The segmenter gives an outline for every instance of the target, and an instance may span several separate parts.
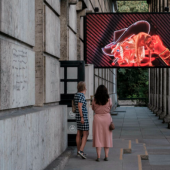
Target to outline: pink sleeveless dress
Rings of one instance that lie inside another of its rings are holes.
[[[109,130],[109,127],[112,120],[110,113],[111,108],[112,106],[112,102],[111,97],[106,104],[107,105],[100,105],[96,104],[94,100],[93,99],[92,105],[92,109],[93,109],[95,113],[93,121],[93,147],[113,147],[112,138],[112,131]]]

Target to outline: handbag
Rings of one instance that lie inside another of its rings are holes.
[[[112,121],[109,127],[110,132],[111,131],[115,129],[115,127],[113,123]]]
[[[76,107],[74,99],[72,101],[72,112],[75,113],[76,113]]]

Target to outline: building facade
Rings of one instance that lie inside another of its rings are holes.
[[[84,33],[83,24],[84,16],[89,12],[94,12],[95,7],[99,7],[99,12],[113,12],[113,0],[46,0],[10,0],[12,1],[1,0],[0,3],[0,158],[0,170],[39,170],[45,168],[67,148],[67,135],[68,131],[67,122],[67,117],[69,109],[66,105],[59,105],[62,88],[60,82],[62,71],[60,67],[60,61],[75,61],[84,59]],[[115,108],[117,104],[117,91],[116,87],[117,77],[116,69],[94,69],[93,65],[85,65],[85,79],[88,90],[86,96],[88,104],[90,127],[92,126],[93,114],[90,103],[91,96],[93,96],[98,85],[103,84],[108,88],[109,94],[112,98],[114,107]],[[92,139],[92,131],[90,131],[89,139]]]

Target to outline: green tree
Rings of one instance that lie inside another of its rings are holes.
[[[117,71],[118,75],[117,82],[117,87],[118,87],[117,91],[119,98],[148,98],[148,68],[118,68]]]
[[[117,1],[118,7],[118,12],[148,12],[148,5],[146,1]]]

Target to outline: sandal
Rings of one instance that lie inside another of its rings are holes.
[[[80,156],[77,151],[77,156],[81,157]],[[86,157],[88,155],[83,152]]]

